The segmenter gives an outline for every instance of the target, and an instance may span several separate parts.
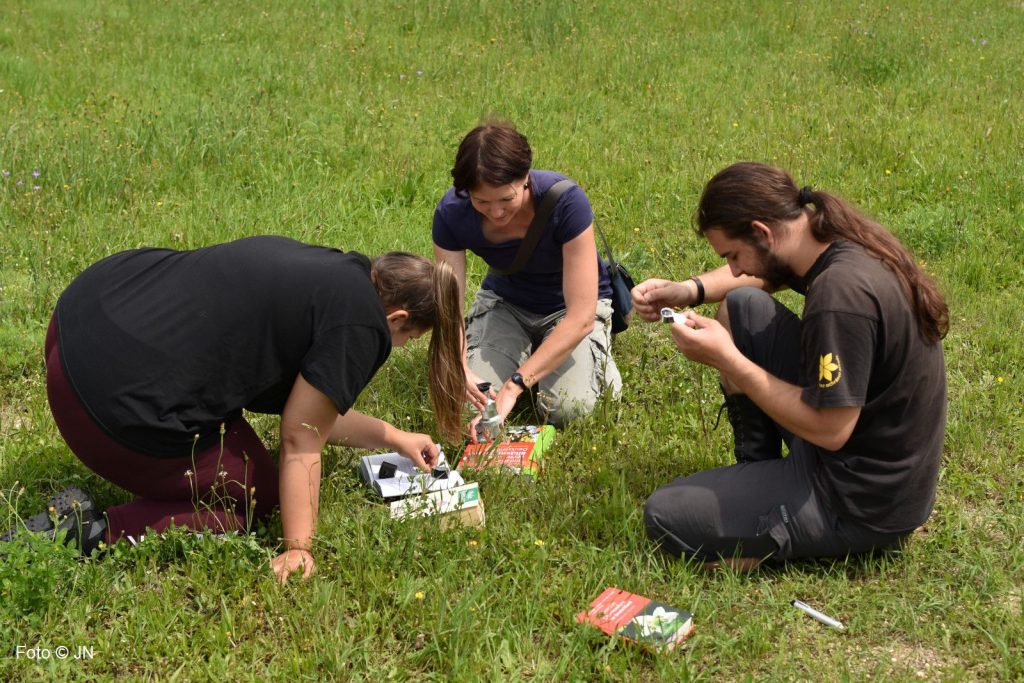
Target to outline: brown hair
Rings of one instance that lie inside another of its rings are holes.
[[[458,285],[453,269],[446,263],[436,263],[421,256],[405,252],[388,252],[372,260],[372,281],[384,305],[387,309],[402,309],[410,313],[406,328],[432,330],[429,346],[429,391],[439,431],[451,441],[456,441],[460,435],[465,382],[462,358],[463,318],[458,298]]]
[[[517,131],[510,122],[498,120],[486,120],[467,134],[460,143],[451,173],[456,194],[462,197],[482,183],[497,186],[502,186],[526,177],[532,165],[532,151],[526,137]]]
[[[714,176],[705,187],[698,206],[696,222],[700,234],[712,229],[721,229],[728,237],[754,243],[753,221],[758,220],[773,226],[780,222],[794,220],[804,212],[808,213],[812,234],[818,241],[827,243],[840,238],[860,245],[884,264],[896,275],[905,296],[914,311],[922,337],[931,344],[945,337],[949,327],[948,308],[934,281],[921,269],[909,251],[886,229],[837,196],[807,187],[798,189],[789,174],[781,169],[754,162],[741,162],[729,166]]]

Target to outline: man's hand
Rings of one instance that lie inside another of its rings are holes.
[[[642,318],[651,322],[657,322],[661,320],[660,309],[664,307],[682,307],[692,303],[692,297],[687,287],[682,283],[661,279],[648,279],[635,286],[631,291],[631,295],[636,313]]]
[[[291,574],[298,571],[302,572],[301,578],[304,580],[309,578],[315,570],[316,566],[312,553],[307,549],[288,549],[279,555],[271,561],[270,566],[280,584],[284,585]]]
[[[432,437],[425,434],[407,432],[395,429],[395,433],[390,440],[389,447],[401,455],[409,459],[420,469],[427,472],[431,471],[438,461],[439,455],[437,447]]]
[[[715,368],[727,375],[736,354],[742,355],[736,347],[730,334],[718,321],[699,315],[692,311],[686,311],[685,322],[672,324],[672,334],[679,350],[689,359]]]

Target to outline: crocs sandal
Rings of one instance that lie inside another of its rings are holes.
[[[106,526],[106,521],[97,511],[93,502],[82,490],[76,487],[68,487],[47,501],[47,509],[18,523],[6,533],[0,536],[0,542],[9,542],[22,532],[42,533],[53,539],[60,530],[66,531],[65,542],[75,541],[84,555],[89,555],[102,539]]]

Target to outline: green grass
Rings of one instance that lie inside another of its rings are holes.
[[[717,406],[714,375],[681,359],[663,328],[638,324],[615,342],[626,388],[622,400],[559,433],[548,470],[537,484],[485,477],[486,529],[440,532],[432,522],[395,525],[355,481],[353,451],[327,451],[316,579],[279,588],[264,567],[276,532],[223,542],[172,535],[80,564],[52,544],[35,544],[0,563],[0,679],[687,680],[691,679],[1002,680],[1024,678],[1022,421],[1024,149],[1020,56],[1024,19],[1021,2],[545,2],[201,2],[121,3],[0,0],[0,170],[0,285],[0,489],[19,514],[32,514],[53,491],[73,483],[90,489],[103,506],[123,502],[128,495],[91,474],[70,454],[49,418],[40,356],[54,300],[77,272],[108,253],[145,244],[189,248],[258,233],[277,233],[372,254],[397,247],[429,255],[432,206],[445,190],[457,140],[484,114],[511,117],[532,140],[536,167],[562,170],[583,184],[612,243],[636,275],[683,278],[719,262],[689,221],[704,181],[736,159],[764,160],[790,168],[798,182],[838,191],[872,213],[911,246],[948,295],[953,325],[946,342],[950,403],[945,457],[934,516],[898,557],[796,563],[743,576],[664,561],[644,538],[641,509],[647,495],[670,478],[729,461],[728,429],[711,430]],[[574,625],[574,615],[609,584],[693,610],[698,630],[684,651],[655,657]],[[361,409],[412,429],[429,432],[422,341],[397,352],[360,399]],[[17,646],[92,648],[92,659],[39,661],[17,656]],[[845,621],[846,633],[825,629],[788,605],[798,596]],[[276,422],[259,417],[257,426],[273,446]],[[15,513],[0,501],[0,527]],[[484,268],[471,259],[471,279],[478,282]]]

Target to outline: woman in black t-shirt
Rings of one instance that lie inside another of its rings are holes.
[[[321,450],[326,443],[395,450],[426,469],[438,456],[432,436],[405,431],[352,409],[356,398],[395,347],[433,329],[430,345],[430,394],[441,432],[453,440],[460,432],[464,380],[461,359],[462,320],[456,280],[450,268],[411,254],[395,252],[374,258],[264,235],[190,251],[143,249],[119,253],[91,266],[73,281],[59,299],[46,341],[48,398],[58,427],[74,454],[96,473],[139,496],[138,500],[106,510],[106,519],[92,511],[91,502],[79,500],[82,550],[175,525],[198,529],[233,530],[281,506],[285,550],[271,564],[280,581],[299,569],[307,577],[316,566],[311,552],[318,510]],[[243,415],[243,410],[281,414],[280,471]]]

